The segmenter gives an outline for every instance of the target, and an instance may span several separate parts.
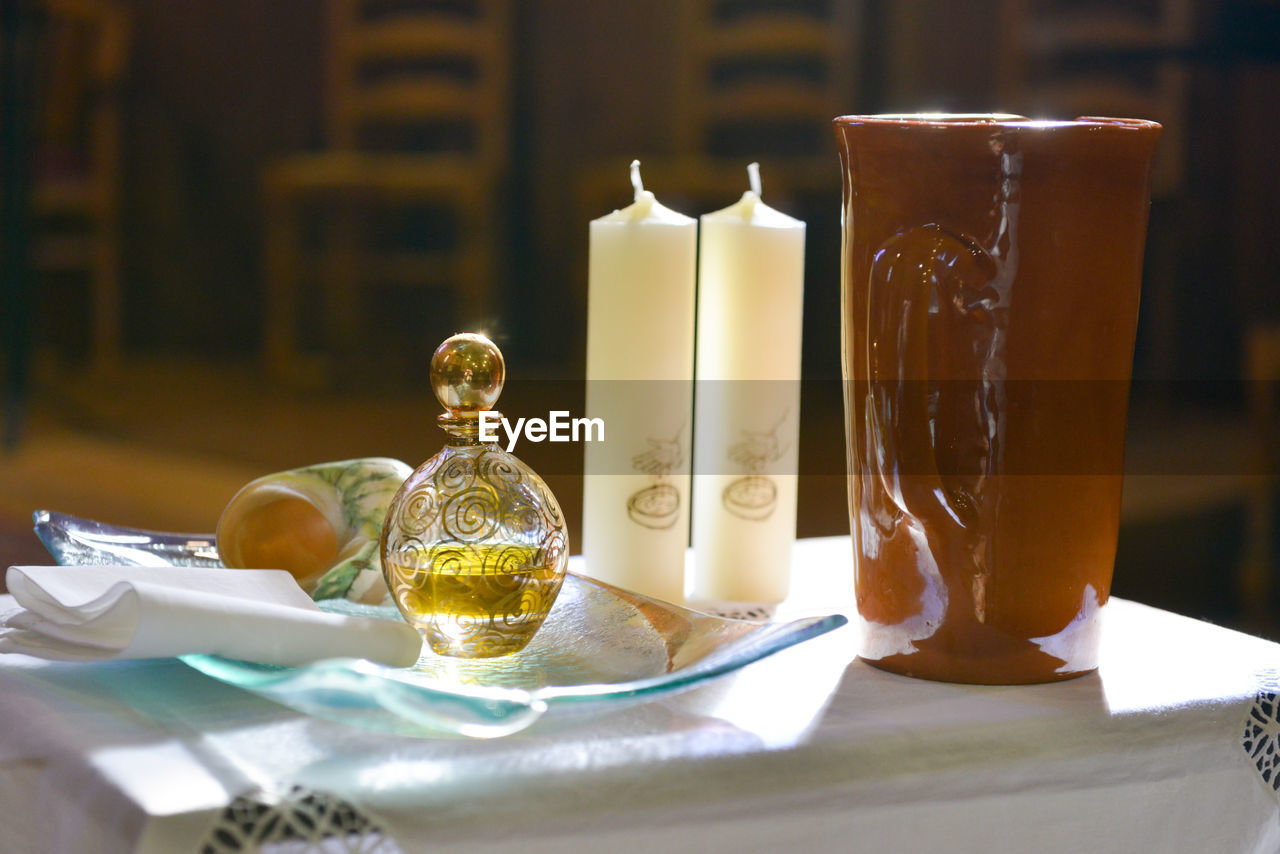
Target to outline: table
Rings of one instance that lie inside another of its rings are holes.
[[[1100,672],[1051,686],[989,687],[929,683],[880,672],[855,659],[857,627],[846,627],[683,693],[600,708],[551,711],[524,733],[488,741],[396,737],[312,719],[207,678],[173,659],[74,666],[0,655],[0,847],[6,852],[223,852],[236,850],[397,852],[734,851],[821,850],[991,852],[1275,852],[1280,850],[1280,646],[1124,600],[1107,605]],[[793,592],[784,613],[847,604],[852,548],[847,537],[800,541],[796,548]]]

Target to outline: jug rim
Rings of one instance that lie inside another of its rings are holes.
[[[1073,119],[1054,119],[1034,118],[1008,113],[968,113],[918,112],[913,113],[853,114],[839,116],[833,119],[833,125],[869,125],[882,127],[923,128],[980,127],[1025,130],[1037,130],[1061,128],[1095,128],[1110,127],[1135,130],[1161,129],[1159,122],[1144,119],[1096,116],[1084,116]]]

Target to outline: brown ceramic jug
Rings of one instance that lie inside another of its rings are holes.
[[[1108,599],[1119,525],[1124,435],[1150,192],[1151,163],[1161,126],[1150,121],[1102,118],[1039,122],[1008,115],[841,116],[834,121],[843,172],[843,364],[857,604],[865,629],[862,658],[882,669],[936,680],[1000,684],[1054,681],[1096,669],[1100,611]]]

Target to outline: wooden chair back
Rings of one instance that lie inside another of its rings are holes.
[[[675,147],[678,154],[735,158],[762,154],[772,158],[797,159],[818,157],[830,160],[830,119],[850,109],[855,73],[852,57],[856,38],[852,5],[848,0],[686,0],[682,4],[682,41]]]
[[[507,50],[511,26],[508,0],[332,0],[328,127],[331,147],[341,150],[410,153],[424,152],[459,155],[496,169],[505,159],[509,70]]]
[[[42,100],[36,136],[39,144],[63,146],[90,144],[95,109],[105,96],[110,97],[121,82],[127,60],[129,31],[123,11],[111,0],[43,0],[45,57],[38,84]]]
[[[32,263],[41,270],[85,270],[89,276],[90,364],[97,371],[113,370],[120,358],[121,328],[119,189],[121,117],[120,96],[128,62],[131,28],[128,10],[117,0],[41,0],[43,50],[35,84],[38,97],[33,118],[34,163],[31,200],[36,218]]]
[[[1004,110],[1040,117],[1067,119],[1087,115],[1143,118],[1159,121],[1164,127],[1154,167],[1153,191],[1158,197],[1176,194],[1184,181],[1186,127],[1190,81],[1189,67],[1178,55],[1192,43],[1194,10],[1191,0],[1108,0],[1104,2],[1068,2],[1064,0],[1001,0],[1001,57],[997,65],[997,85]]]

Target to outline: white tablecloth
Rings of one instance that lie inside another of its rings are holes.
[[[675,852],[812,850],[994,852],[1279,852],[1280,646],[1130,602],[1114,600],[1107,607],[1100,673],[1063,683],[1023,687],[974,687],[924,682],[883,673],[855,660],[857,631],[849,626],[694,689],[646,702],[551,712],[526,732],[493,741],[400,738],[312,719],[207,678],[175,660],[76,665],[0,655],[0,850],[7,852],[223,852],[251,837],[275,842],[270,850],[486,852]],[[847,608],[850,549],[848,537],[797,543],[792,611]],[[322,847],[306,848],[302,841],[326,828],[336,831]]]

